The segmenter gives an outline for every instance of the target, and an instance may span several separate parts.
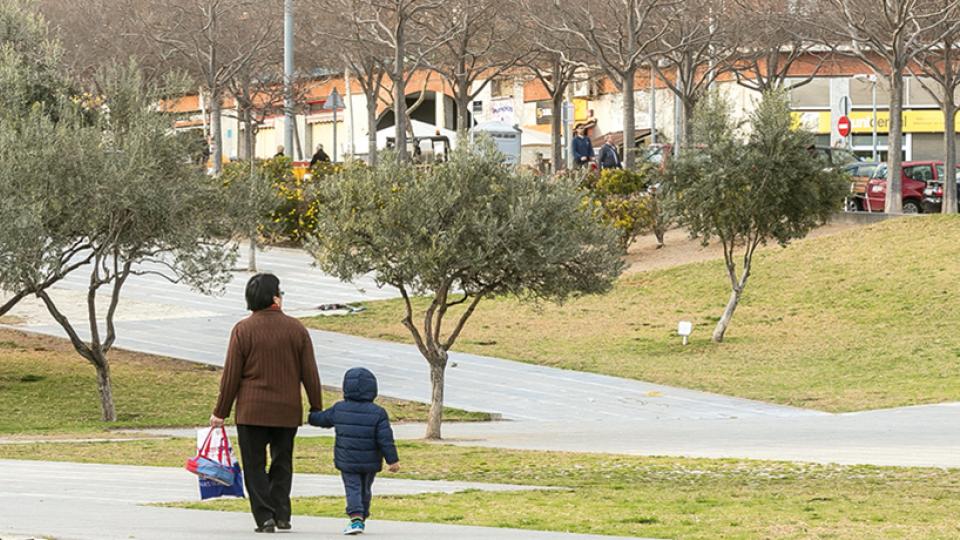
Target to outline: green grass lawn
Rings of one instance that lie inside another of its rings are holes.
[[[0,434],[19,434],[95,432],[111,428],[168,427],[203,425],[208,420],[218,392],[220,369],[187,362],[118,350],[111,352],[113,385],[118,422],[114,424],[101,423],[95,372],[94,367],[77,355],[66,341],[0,329],[0,411]],[[395,421],[422,421],[427,417],[428,405],[381,399]],[[447,409],[445,417],[456,420],[488,420],[490,415]],[[324,403],[329,405],[340,399],[339,393],[325,392]]]
[[[399,443],[402,471],[397,476],[384,473],[382,477],[497,482],[563,488],[559,490],[522,493],[496,493],[474,492],[373,498],[374,519],[385,519],[682,539],[828,538],[847,539],[951,539],[960,537],[960,470],[909,468],[832,466],[759,461],[664,458],[526,451],[463,447],[417,442]],[[43,459],[180,467],[193,450],[195,442],[186,438],[112,443],[0,445],[0,459]],[[332,474],[332,439],[310,438],[297,441],[295,471]],[[294,501],[294,515],[343,516],[343,497],[303,498]],[[180,506],[219,510],[247,511],[247,501],[230,500],[207,503],[185,503]],[[184,471],[184,482],[192,481]]]
[[[757,254],[743,301],[721,346],[710,342],[710,336],[729,296],[729,283],[721,260],[625,276],[608,295],[582,298],[563,305],[526,306],[507,298],[482,302],[454,349],[557,367],[601,373],[828,411],[849,411],[960,400],[960,296],[960,216],[926,216],[913,219],[901,219],[797,243],[785,249],[770,247]],[[366,303],[367,312],[341,317],[317,317],[306,322],[314,328],[410,343],[408,331],[401,325],[401,300]],[[692,344],[684,348],[674,330],[681,319],[695,322]]]

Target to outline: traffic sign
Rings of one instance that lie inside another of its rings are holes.
[[[847,137],[851,132],[851,122],[848,116],[841,116],[837,123],[837,127],[839,135],[843,137]]]
[[[343,100],[341,96],[335,87],[325,101],[323,107],[324,110],[335,110],[344,108],[344,104]]]

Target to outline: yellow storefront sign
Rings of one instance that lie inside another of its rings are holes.
[[[903,112],[903,132],[908,133],[942,133],[944,128],[944,116],[940,110],[911,110]],[[811,112],[793,111],[792,115],[794,120],[794,127],[803,127],[818,134],[828,134],[836,129],[836,123],[829,112],[825,111]],[[873,111],[867,111],[859,110],[851,112],[850,117],[852,134],[872,134]],[[888,133],[890,119],[888,111],[877,111],[877,133]]]
[[[586,121],[589,117],[589,101],[585,99],[573,98],[574,112],[574,121],[579,122]]]

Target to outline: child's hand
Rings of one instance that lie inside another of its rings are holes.
[[[396,473],[400,471],[400,466],[399,462],[395,462],[397,463],[389,464],[388,466],[388,470],[392,473]]]

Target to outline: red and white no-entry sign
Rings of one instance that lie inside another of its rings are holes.
[[[839,135],[843,137],[847,137],[851,131],[851,124],[850,119],[846,116],[841,116],[837,123],[837,127]]]

